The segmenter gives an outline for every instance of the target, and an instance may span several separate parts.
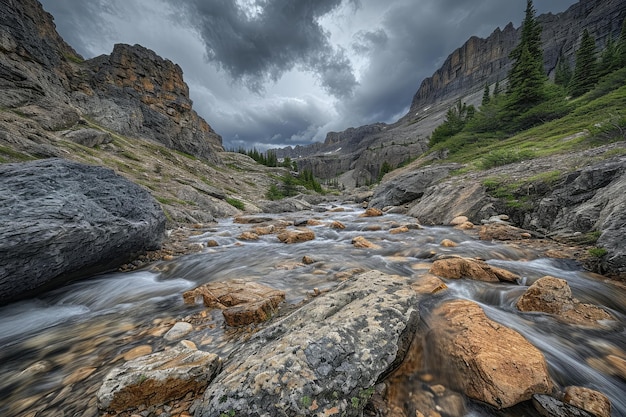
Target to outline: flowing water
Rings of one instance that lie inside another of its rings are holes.
[[[0,309],[0,416],[99,416],[94,395],[107,372],[124,361],[122,355],[136,346],[149,346],[155,352],[170,344],[161,336],[177,320],[203,316],[203,306],[187,306],[182,303],[182,292],[207,282],[241,278],[257,281],[286,291],[288,303],[296,304],[308,297],[315,287],[321,291],[335,287],[344,273],[371,269],[411,277],[426,271],[434,256],[449,254],[486,259],[489,263],[515,272],[523,277],[522,285],[496,284],[465,280],[447,282],[450,288],[443,297],[470,299],[479,303],[490,318],[518,331],[543,352],[547,359],[552,377],[558,386],[580,385],[601,391],[611,399],[614,416],[626,416],[626,382],[615,375],[606,359],[610,354],[626,360],[626,295],[623,286],[602,280],[582,270],[574,261],[544,258],[538,249],[480,241],[472,234],[448,227],[411,228],[407,233],[391,234],[388,229],[401,225],[415,225],[415,219],[400,215],[387,214],[382,217],[359,217],[363,209],[346,205],[343,211],[332,211],[323,206],[314,211],[268,217],[300,222],[315,218],[323,224],[309,227],[316,233],[316,240],[290,245],[280,243],[274,235],[262,236],[258,241],[240,241],[237,236],[253,226],[225,220],[191,239],[203,244],[210,239],[218,242],[219,246],[167,262],[156,263],[148,269],[127,273],[113,273],[92,277],[45,294],[38,298],[11,304]],[[576,298],[603,307],[618,320],[607,330],[593,330],[563,324],[544,314],[521,313],[514,308],[516,300],[528,285],[546,274],[567,280]],[[209,325],[198,326],[188,337],[202,349],[225,356],[237,348],[241,334],[224,328],[220,311],[208,311]],[[378,250],[354,248],[350,240],[361,235],[382,248]],[[492,415],[478,407],[467,412],[472,416]],[[341,231],[327,226],[332,221],[339,221],[347,227]],[[445,238],[457,243],[458,247],[446,248],[439,244]],[[305,254],[316,260],[312,265],[298,264]]]

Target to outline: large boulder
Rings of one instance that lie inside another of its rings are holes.
[[[430,166],[414,171],[410,171],[391,180],[382,184],[374,190],[374,194],[369,205],[372,207],[381,209],[387,206],[397,206],[411,202],[422,197],[428,188],[448,176],[449,172],[454,169],[458,169],[461,165],[457,164],[442,164]]]
[[[442,376],[450,386],[463,392],[469,397],[492,405],[498,408],[507,408],[531,398],[533,394],[547,394],[551,392],[553,385],[547,370],[547,365],[543,354],[518,333],[489,319],[478,304],[465,300],[454,300],[443,304],[436,308],[433,314],[429,336],[429,344],[432,348],[427,360],[442,370]]]
[[[85,165],[61,159],[48,159],[24,163],[0,165],[0,304],[33,295],[75,279],[116,268],[141,252],[159,247],[165,229],[165,217],[159,205],[146,190],[105,168]]]
[[[360,415],[378,380],[397,366],[404,357],[414,337],[418,322],[417,297],[405,277],[387,275],[377,271],[370,271],[345,282],[333,291],[320,296],[285,318],[253,336],[242,349],[233,353],[218,376],[208,388],[196,412],[196,417],[206,417],[224,415],[271,416],[337,415],[354,416]]]

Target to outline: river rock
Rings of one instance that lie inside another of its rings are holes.
[[[357,236],[353,238],[351,242],[355,248],[364,249],[378,249],[382,248],[378,245],[371,242],[362,236]]]
[[[383,211],[379,209],[374,207],[369,207],[371,208],[367,208],[364,213],[361,214],[360,217],[376,217],[381,216],[383,215]]]
[[[183,297],[186,304],[194,304],[198,297],[202,298],[205,306],[212,308],[219,308],[223,310],[223,314],[226,324],[233,326],[242,326],[254,323],[260,323],[270,318],[276,311],[280,303],[285,300],[285,292],[254,282],[242,280],[232,280],[224,282],[212,282],[183,293]]]
[[[99,272],[115,269],[143,251],[159,248],[165,227],[165,217],[159,205],[146,190],[105,168],[86,165],[62,159],[49,159],[30,162],[0,165],[0,275],[0,304],[33,295],[75,279],[89,276]]]
[[[103,410],[118,412],[142,406],[148,407],[161,405],[173,400],[183,398],[187,393],[191,392],[197,395],[203,391],[221,368],[221,360],[217,355],[194,349],[181,342],[171,349],[141,357],[127,362],[109,372],[97,393],[98,407]]]
[[[516,304],[517,308],[521,311],[528,312],[543,312],[554,315],[561,320],[571,324],[593,327],[606,327],[599,320],[613,320],[613,317],[606,311],[596,306],[582,303],[578,299],[573,298],[571,289],[565,280],[549,276],[544,276],[533,283],[519,299]]]
[[[419,320],[415,294],[404,277],[388,275],[377,271],[369,271],[341,284],[331,292],[321,295],[283,319],[254,335],[243,348],[230,356],[220,374],[207,390],[195,413],[196,417],[211,417],[226,414],[257,416],[281,416],[332,415],[359,416],[373,390],[374,385],[403,359],[413,338]]]
[[[303,242],[313,240],[315,239],[315,233],[311,230],[307,228],[300,228],[298,229],[293,229],[285,230],[278,234],[277,237],[282,243],[290,244]]]
[[[507,282],[516,282],[519,276],[511,272],[504,269],[492,266],[481,260],[466,258],[454,258],[448,258],[436,260],[431,267],[430,272],[431,273],[444,278],[455,279],[468,278],[481,281],[492,282],[506,281]]]
[[[175,341],[181,339],[188,334],[193,330],[193,325],[187,322],[176,322],[171,329],[166,332],[164,336],[163,336],[165,340],[171,341]]]
[[[489,319],[478,304],[465,300],[454,300],[440,305],[434,311],[427,341],[432,348],[427,361],[442,369],[443,377],[449,386],[465,393],[468,397],[488,403],[497,408],[508,408],[520,402],[530,399],[533,394],[545,394],[551,392],[553,385],[547,370],[547,365],[541,352],[518,333]]]
[[[587,411],[598,417],[611,417],[611,403],[607,396],[597,391],[588,388],[573,386],[565,387],[563,401],[566,403]]]
[[[498,240],[502,241],[515,240],[520,240],[528,237],[528,232],[522,229],[500,222],[492,222],[482,226],[479,232],[479,238],[482,240]]]

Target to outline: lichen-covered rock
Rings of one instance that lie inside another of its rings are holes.
[[[50,159],[24,163],[0,165],[0,270],[0,304],[39,293],[46,289],[61,285],[70,280],[117,268],[143,251],[158,248],[164,233],[165,217],[159,205],[146,190],[105,168],[87,165],[60,159]]]
[[[208,388],[196,412],[196,417],[212,417],[233,411],[236,415],[257,416],[343,415],[359,416],[377,381],[402,360],[414,336],[418,322],[417,295],[409,286],[407,278],[370,271],[341,284],[334,290],[316,298],[290,315],[253,336],[242,349],[232,354],[220,374]]]
[[[481,281],[492,282],[506,281],[507,282],[516,282],[519,276],[507,270],[490,265],[483,261],[469,258],[460,258],[455,257],[436,260],[433,264],[430,270],[431,273],[444,278],[455,279],[468,278]]]
[[[189,392],[198,394],[202,392],[221,368],[221,360],[217,355],[193,349],[191,344],[182,342],[171,349],[140,357],[127,362],[122,365],[111,370],[97,393],[98,407],[103,410],[119,412],[141,406],[145,407],[162,405],[170,401],[184,397]]]
[[[489,319],[478,304],[465,300],[455,300],[441,304],[434,310],[430,325],[429,344],[432,348],[427,360],[441,370],[442,376],[450,387],[461,390],[469,397],[492,405],[498,408],[507,408],[531,398],[532,394],[546,394],[551,392],[553,386],[543,354],[518,333]]]

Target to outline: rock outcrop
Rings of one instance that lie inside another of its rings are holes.
[[[547,365],[541,352],[518,333],[489,319],[478,305],[470,301],[462,300],[455,300],[444,303],[435,309],[430,327],[429,339],[433,347],[432,352],[427,353],[427,363],[435,364],[444,373],[443,377],[452,388],[461,390],[469,397],[489,404],[497,408],[507,408],[529,399],[535,394],[549,394],[554,387],[547,370]]]
[[[53,147],[57,132],[76,126],[82,116],[93,120],[101,126],[123,135],[153,140],[173,149],[215,162],[217,152],[223,151],[221,139],[202,118],[195,113],[179,66],[158,56],[154,52],[140,46],[116,45],[112,54],[85,61],[57,34],[52,18],[36,0],[0,2],[0,84],[4,93],[0,97],[0,105],[3,109],[0,126],[8,135],[0,135],[0,143],[37,157],[60,156]],[[14,126],[16,120],[5,118],[4,108],[34,122],[19,129]]]
[[[398,365],[403,358],[414,336],[418,323],[417,295],[409,286],[406,278],[370,271],[343,283],[338,288],[315,299],[290,315],[253,336],[242,349],[229,357],[222,371],[208,388],[196,412],[197,417],[210,417],[231,412],[237,415],[273,416],[334,415],[359,416],[373,391],[373,387],[381,377]]]
[[[397,177],[390,181],[385,182],[375,189],[374,194],[368,206],[380,209],[389,206],[397,206],[415,201],[423,196],[427,189],[448,176],[451,170],[460,168],[461,164],[446,164],[427,167],[420,170],[409,172],[405,175]]]
[[[183,79],[182,69],[171,61],[161,58],[154,52],[139,45],[116,44],[111,55],[103,55],[84,62],[80,67],[81,74],[88,80],[77,85],[73,97],[78,106],[101,125],[127,136],[136,136],[154,140],[169,147],[213,162],[217,161],[216,153],[224,150],[221,144],[221,137],[193,110],[187,85]]]
[[[608,252],[600,259],[602,270],[618,276],[626,276],[626,238],[622,228],[626,221],[626,158],[622,156],[612,158],[572,171],[568,171],[569,164],[577,158],[589,159],[601,154],[607,150],[600,149],[572,153],[566,158],[559,156],[534,159],[531,164],[522,162],[480,172],[444,178],[433,184],[426,183],[419,189],[421,193],[406,194],[404,183],[416,189],[417,185],[410,179],[425,177],[433,172],[434,166],[397,174],[377,188],[370,204],[380,206],[403,204],[408,207],[407,213],[419,219],[422,224],[449,224],[456,216],[463,215],[474,224],[500,213],[506,213],[512,222],[525,230],[516,229],[506,226],[493,225],[482,230],[484,239],[497,238],[499,229],[500,236],[517,239],[528,237],[528,231],[556,237],[569,237],[591,233],[600,234],[596,244]],[[510,188],[509,195],[526,198],[525,204],[519,207],[513,207],[504,200],[492,195],[483,183],[492,178],[515,178],[516,185]],[[549,184],[531,179],[550,170],[565,172],[560,179]],[[416,196],[413,201],[408,201],[411,196]]]
[[[50,159],[19,164],[0,164],[0,291],[0,304],[30,295],[77,278],[116,268],[142,251],[158,248],[165,229],[165,217],[159,205],[144,189],[117,175],[110,169],[85,165],[60,159]]]

